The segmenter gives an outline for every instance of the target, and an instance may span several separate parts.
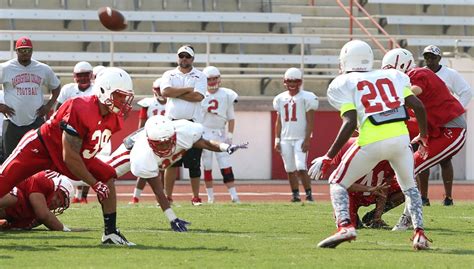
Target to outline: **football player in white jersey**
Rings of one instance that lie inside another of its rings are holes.
[[[74,81],[73,83],[69,83],[63,86],[57,100],[57,109],[67,100],[79,96],[87,96],[92,95],[92,81],[93,75],[92,73],[93,69],[90,63],[82,61],[77,63],[74,67],[73,72],[73,77]]]
[[[154,115],[164,115],[165,113],[166,101],[167,103],[166,97],[162,96],[160,88],[161,79],[159,78],[154,81],[152,85],[152,89],[154,97],[148,97],[143,99],[138,102],[138,105],[141,107],[139,113],[139,118],[138,129],[143,128],[147,119]],[[134,204],[138,203],[142,192],[146,184],[146,180],[139,178],[137,179],[132,198],[129,204]],[[163,172],[159,172],[161,173],[161,179],[163,179]],[[162,184],[162,182],[159,183]]]
[[[332,160],[358,127],[359,136],[357,142],[352,145],[344,155],[341,162],[329,178],[331,199],[335,213],[338,230],[335,234],[318,243],[318,247],[329,248],[334,248],[342,242],[354,240],[357,235],[349,215],[349,201],[347,189],[359,178],[365,175],[381,160],[387,160],[395,171],[397,180],[405,196],[406,204],[412,217],[415,230],[412,245],[415,250],[429,249],[428,239],[424,234],[421,196],[415,183],[414,174],[414,162],[407,128],[404,121],[408,118],[405,105],[413,109],[418,121],[420,133],[412,142],[420,142],[420,148],[427,149],[427,129],[426,112],[420,100],[414,96],[410,89],[411,85],[409,77],[400,71],[392,69],[386,70],[372,70],[374,56],[371,47],[365,42],[358,40],[354,40],[345,44],[341,50],[339,58],[341,74],[332,81],[327,90],[328,100],[332,106],[339,110],[343,121],[338,134],[326,155],[313,160],[309,172],[312,178],[316,179],[326,172]]]
[[[312,194],[311,181],[307,173],[307,158],[312,134],[314,127],[314,114],[318,107],[319,103],[317,96],[313,93],[302,89],[303,81],[303,74],[298,68],[290,68],[285,72],[283,83],[287,90],[277,95],[273,100],[273,107],[277,113],[277,117],[275,123],[275,141],[274,146],[275,150],[281,154],[288,177],[292,193],[292,197],[291,202],[301,202],[299,191],[299,180],[300,178],[306,194],[306,201],[310,202],[314,201]]]
[[[237,103],[238,94],[233,90],[228,88],[220,87],[221,81],[221,75],[219,69],[213,66],[208,66],[203,71],[207,78],[207,91],[205,97],[201,103],[203,115],[201,124],[204,128],[203,138],[209,140],[228,143],[232,143],[233,134],[235,126],[234,103]],[[237,193],[234,182],[235,181],[230,159],[230,155],[224,152],[215,152],[216,159],[223,177],[223,181],[227,187],[231,197],[231,201],[235,203],[241,203]],[[213,203],[215,199],[214,195],[212,171],[213,158],[214,152],[207,150],[203,150],[202,157],[202,162],[204,169],[204,178],[208,199],[208,203]],[[227,124],[227,132],[225,130]]]
[[[116,173],[118,177],[130,171],[136,176],[147,180],[152,188],[158,203],[170,221],[174,231],[186,231],[187,222],[177,219],[164,192],[162,184],[152,184],[158,182],[159,171],[169,167],[182,158],[186,151],[192,148],[197,148],[206,149],[218,152],[226,152],[230,154],[241,148],[247,148],[248,143],[237,145],[222,143],[206,140],[202,138],[203,128],[201,124],[192,122],[187,120],[178,120],[172,121],[166,117],[161,115],[155,115],[148,119],[143,130],[137,131],[126,138],[123,143],[110,157],[106,162],[116,169]],[[149,180],[155,178],[155,180]]]

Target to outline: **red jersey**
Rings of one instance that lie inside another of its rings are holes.
[[[9,207],[5,209],[6,217],[12,228],[32,228],[31,225],[36,222],[36,216],[30,203],[29,198],[30,194],[35,193],[40,193],[44,195],[49,208],[49,206],[54,194],[55,189],[53,180],[47,177],[44,170],[28,178],[17,185],[17,203],[13,206]]]
[[[425,68],[414,68],[406,73],[410,77],[411,85],[420,87],[422,89],[422,93],[417,96],[422,102],[426,109],[429,135],[432,136],[439,136],[439,128],[442,127],[449,122],[465,113],[465,111],[462,105],[451,93],[444,82],[433,72],[429,69]]]
[[[82,138],[83,142],[80,153],[82,158],[87,167],[92,161],[97,162],[95,156],[109,141],[112,134],[120,130],[122,125],[122,118],[114,113],[109,113],[103,117],[100,113],[98,96],[89,96],[79,97],[67,100],[51,117],[40,129],[42,139],[56,168],[55,170],[73,179],[79,180],[69,170],[63,160],[62,153],[62,135],[63,129],[60,127],[66,124],[73,128],[78,134]]]

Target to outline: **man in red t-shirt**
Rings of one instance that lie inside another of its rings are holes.
[[[466,129],[467,125],[463,115],[466,112],[462,105],[451,93],[444,82],[430,69],[417,67],[413,68],[414,60],[412,54],[408,50],[402,49],[395,49],[388,52],[384,57],[382,63],[382,68],[394,68],[406,73],[410,78],[413,93],[421,100],[427,113],[428,131],[429,138],[428,139],[429,147],[427,151],[417,151],[414,156],[415,158],[415,175],[416,175],[446,159],[455,155],[463,146],[466,140]],[[421,194],[425,204],[430,204],[427,198],[428,190],[428,178],[418,181]],[[414,126],[412,118],[408,124],[409,129]],[[417,130],[410,130],[411,135]]]
[[[50,119],[37,130],[30,131],[23,137],[17,147],[0,169],[0,197],[4,196],[15,186],[30,176],[42,170],[50,169],[58,172],[74,180],[82,180],[92,187],[97,193],[103,211],[105,230],[102,240],[102,244],[135,245],[126,240],[116,227],[116,198],[115,187],[112,178],[116,177],[115,170],[94,156],[109,142],[112,134],[121,129],[123,117],[131,108],[131,103],[133,99],[133,83],[128,73],[119,68],[111,67],[103,70],[96,79],[93,90],[96,95],[69,99],[52,115]]]
[[[381,161],[373,168],[371,172],[358,180],[348,188],[349,196],[349,212],[352,223],[357,224],[357,228],[361,228],[362,224],[358,215],[358,209],[363,206],[366,207],[375,204],[377,208],[364,223],[367,227],[380,228],[387,226],[381,218],[382,214],[400,205],[404,200],[404,196],[396,180],[394,180],[395,173],[387,161]],[[349,149],[356,142],[356,138],[352,137],[348,141],[333,159],[330,165],[337,167],[340,163],[344,155]]]
[[[71,230],[58,219],[57,215],[61,214],[69,207],[70,199],[74,194],[74,188],[71,182],[65,177],[54,171],[46,170],[38,173],[21,182],[11,192],[0,199],[0,219],[6,220],[4,224],[0,225],[0,230],[16,229],[29,230],[39,225],[43,224],[49,229],[55,231],[63,231],[67,232]]]

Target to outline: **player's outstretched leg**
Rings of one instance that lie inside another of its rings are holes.
[[[344,187],[338,184],[330,184],[330,191],[332,204],[335,211],[338,228],[337,232],[331,236],[319,242],[317,246],[323,248],[335,248],[340,244],[347,241],[349,242],[356,239],[357,234],[355,228],[350,222],[349,207],[349,199],[347,191]]]

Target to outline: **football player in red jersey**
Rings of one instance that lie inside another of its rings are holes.
[[[423,150],[419,150],[414,154],[415,162],[415,175],[437,164],[441,161],[455,155],[463,146],[466,140],[466,129],[467,125],[463,115],[466,112],[462,105],[451,93],[444,82],[430,69],[418,67],[414,67],[414,61],[413,56],[409,50],[399,48],[389,51],[384,57],[382,63],[382,69],[388,69],[393,68],[406,73],[410,78],[413,93],[421,100],[426,110],[428,127],[428,140],[429,148],[427,151]],[[419,186],[422,197],[426,202],[428,188],[428,180],[419,180]],[[400,218],[399,224],[403,222],[408,223],[401,218],[408,217],[404,215]],[[409,127],[414,124],[408,124]]]
[[[349,212],[352,223],[357,225],[356,228],[361,228],[364,223],[367,227],[376,228],[382,228],[387,225],[381,218],[383,213],[400,205],[404,200],[404,196],[397,182],[394,178],[395,174],[390,164],[386,161],[381,161],[372,169],[370,173],[364,176],[351,185],[348,189],[349,195]],[[344,155],[356,141],[356,137],[352,137],[348,141],[333,159],[330,165],[337,167],[341,162]],[[375,204],[376,208],[366,220],[361,222],[358,213],[358,208],[369,206]]]
[[[135,245],[126,240],[116,227],[116,198],[115,187],[112,179],[116,177],[115,170],[95,157],[105,144],[109,142],[112,134],[121,129],[123,118],[131,108],[131,104],[134,95],[132,81],[128,73],[119,68],[109,67],[100,72],[95,81],[93,96],[75,98],[68,100],[53,114],[49,120],[38,129],[28,132],[21,140],[17,147],[0,169],[0,196],[4,196],[15,186],[30,176],[42,170],[49,169],[56,171],[74,180],[83,180],[95,190],[102,207],[105,226],[105,231],[102,240],[102,244]]]
[[[63,213],[69,206],[71,197],[74,195],[74,188],[71,182],[65,177],[54,171],[46,170],[35,174],[19,184],[11,192],[0,199],[0,219],[4,219],[5,223],[0,226],[2,230],[14,229],[29,230],[42,224],[46,226],[49,230],[67,232],[72,230],[64,225],[56,216]]]

